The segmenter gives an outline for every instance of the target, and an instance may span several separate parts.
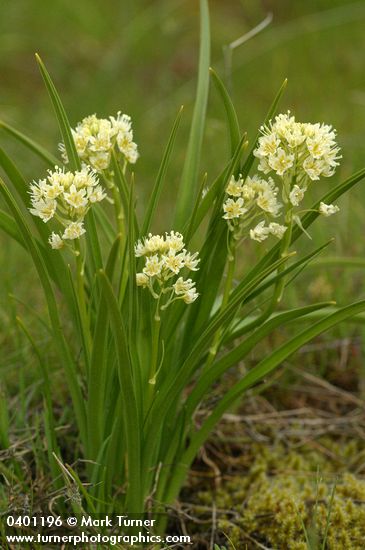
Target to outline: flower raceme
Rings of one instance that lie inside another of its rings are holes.
[[[109,119],[100,119],[94,114],[83,119],[72,131],[73,136],[77,152],[81,160],[92,167],[95,171],[100,172],[109,168],[112,152],[114,151],[119,155],[123,155],[125,162],[133,164],[137,161],[138,155],[137,145],[133,140],[133,133],[131,119],[128,115],[118,112],[116,118],[110,115]],[[63,158],[66,163],[69,162],[63,142],[59,146],[62,153]]]
[[[236,180],[233,175],[227,187],[226,192],[229,196],[223,206],[224,213],[223,217],[228,221],[229,227],[236,235],[238,239],[244,236],[246,230],[253,220],[260,216],[264,216],[268,220],[272,220],[279,216],[283,205],[277,198],[279,188],[275,186],[274,180],[270,177],[267,181],[256,175],[252,177],[247,177],[244,183],[241,176]],[[279,238],[284,234],[286,227],[272,221],[268,226],[265,226],[265,221],[260,221],[255,227],[250,229],[249,234],[251,238],[260,242],[264,240],[271,234]]]
[[[181,299],[187,304],[193,303],[198,297],[194,282],[190,278],[185,280],[182,274],[192,271],[197,271],[200,260],[197,252],[192,254],[186,250],[182,234],[172,231],[164,236],[150,234],[145,238],[137,242],[135,246],[135,254],[136,258],[145,257],[145,263],[142,272],[136,273],[136,282],[138,286],[149,289],[153,297],[161,301],[165,295],[167,298],[160,308],[165,310],[173,301]]]
[[[294,214],[294,209],[300,205],[310,184],[321,177],[329,177],[333,175],[341,157],[335,140],[336,132],[331,126],[323,124],[299,123],[289,112],[278,116],[269,125],[260,127],[261,133],[254,154],[259,160],[258,170],[266,174],[271,174],[280,181],[278,187],[273,178],[264,179],[258,175],[251,177],[247,176],[245,180],[240,175],[237,180],[233,175],[225,191],[228,196],[223,206],[224,216],[237,241],[243,238],[247,233],[251,239],[262,242],[272,235],[281,240],[287,229],[290,218],[300,225],[300,218]],[[321,203],[318,212],[327,217],[339,211],[338,206]],[[282,224],[272,221],[281,216],[285,217]],[[253,222],[259,217],[264,217],[257,224],[253,227]],[[280,191],[282,202],[277,199]]]
[[[53,249],[60,249],[65,245],[65,241],[75,240],[85,233],[83,222],[85,216],[92,205],[103,200],[106,195],[94,171],[87,166],[83,166],[81,170],[75,172],[65,171],[56,166],[54,171],[48,170],[48,177],[30,185],[31,205],[30,212],[46,223],[55,218],[62,227],[62,235],[52,232],[48,241]]]
[[[262,136],[258,139],[258,146],[253,154],[259,159],[258,169],[265,174],[275,172],[278,176],[295,177],[298,183],[302,188],[306,186],[309,180],[319,180],[321,176],[328,177],[333,175],[338,164],[340,150],[335,141],[336,132],[330,125],[295,122],[295,116],[290,116],[290,112],[278,115],[275,119],[274,123],[261,127]]]

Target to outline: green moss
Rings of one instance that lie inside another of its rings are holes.
[[[365,481],[346,471],[348,461],[353,461],[362,450],[354,441],[344,446],[326,439],[325,446],[328,451],[328,456],[307,447],[301,447],[299,451],[289,450],[280,444],[270,448],[254,445],[252,463],[244,475],[234,476],[219,489],[214,497],[217,509],[221,511],[218,521],[218,529],[229,536],[236,548],[250,548],[250,541],[246,534],[269,547],[284,550],[307,550],[305,530],[313,549],[321,546],[325,533],[329,509],[331,509],[326,549],[331,550],[363,550],[365,537]],[[211,493],[203,492],[198,495],[199,502],[206,504],[211,500]],[[332,502],[331,496],[335,482],[336,486]],[[232,512],[237,512],[233,519]]]

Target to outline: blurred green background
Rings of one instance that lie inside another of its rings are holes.
[[[38,52],[46,64],[62,97],[73,126],[86,115],[96,112],[100,116],[107,116],[121,110],[131,115],[141,156],[136,167],[138,197],[143,206],[151,188],[172,123],[181,104],[185,106],[183,121],[168,178],[160,220],[162,229],[170,229],[170,216],[183,161],[195,92],[199,39],[199,4],[197,0],[51,0],[0,0],[0,118],[15,126],[56,153],[59,136],[56,121],[34,59],[34,53]],[[283,79],[287,76],[289,83],[280,110],[292,109],[298,120],[331,123],[338,131],[338,139],[343,151],[343,161],[335,177],[321,184],[321,191],[365,165],[365,1],[315,0],[211,0],[212,50],[212,65],[230,86],[242,128],[252,139]],[[363,183],[340,201],[341,214],[313,229],[314,236],[324,239],[335,234],[336,242],[329,253],[364,256],[365,192]],[[2,266],[0,302],[0,336],[2,344],[10,339],[7,324],[14,313],[9,305],[8,292],[20,293],[34,307],[37,302],[37,284],[33,278],[29,262],[17,246],[0,236],[0,259]],[[228,160],[228,143],[223,110],[215,91],[211,89],[202,163],[202,174],[207,170],[209,183]],[[361,274],[335,271],[325,273],[313,289],[314,297],[335,297],[340,300],[355,299],[363,290]],[[0,131],[0,145],[10,154],[29,180],[43,177],[45,167],[4,133]],[[264,31],[232,52],[232,75],[228,75],[223,53],[223,47],[246,33],[269,14],[273,13],[273,21]],[[299,286],[299,297],[308,302],[308,285]]]

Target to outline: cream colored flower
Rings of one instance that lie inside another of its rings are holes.
[[[158,252],[158,251],[162,252],[166,250],[167,246],[164,240],[163,236],[157,235],[153,235],[150,233],[148,237],[145,241],[144,246],[147,252],[152,253]]]
[[[256,156],[263,157],[271,155],[275,155],[280,142],[278,138],[274,133],[270,133],[259,138],[258,142],[259,146],[255,151]]]
[[[49,238],[49,243],[52,249],[60,249],[64,247],[64,243],[61,237],[57,234],[53,232],[52,233]]]
[[[304,197],[304,190],[297,185],[295,184],[289,195],[289,199],[291,204],[294,206],[298,206],[303,199]]]
[[[311,180],[319,180],[320,178],[321,173],[324,168],[323,162],[310,156],[303,163],[303,167],[305,171]]]
[[[121,152],[128,163],[135,163],[138,157],[138,151],[136,143],[133,142],[133,133],[131,120],[129,116],[118,112],[117,117],[109,117],[109,119],[99,119],[95,114],[84,118],[72,131],[74,141],[79,157],[97,171],[101,172],[108,169],[110,165],[112,152],[115,151],[119,156]],[[62,155],[66,162],[68,161],[66,152],[63,144],[59,144]]]
[[[227,194],[236,197],[240,197],[242,192],[242,183],[243,183],[241,178],[237,178],[239,179],[237,181],[233,175],[232,176],[228,185],[226,189]]]
[[[177,275],[184,266],[186,264],[184,263],[185,255],[186,254],[182,253],[175,255],[175,254],[174,250],[168,254],[169,255],[163,256],[164,267]]]
[[[165,241],[166,239],[166,247],[171,251],[177,252],[181,251],[184,247],[183,235],[177,232],[171,231],[170,234],[166,234]]]
[[[250,230],[250,238],[259,242],[266,240],[270,233],[270,229],[269,228],[265,226],[265,222],[261,221],[256,227]]]
[[[71,222],[66,228],[62,236],[63,239],[69,240],[73,240],[78,238],[84,234],[85,230],[82,222]]]
[[[94,203],[101,202],[106,196],[106,194],[100,184],[95,187],[89,187],[87,191],[87,197],[89,202],[90,200],[90,203]]]
[[[148,287],[152,295],[156,299],[160,299],[160,306],[162,310],[167,308],[171,303],[177,299],[181,299],[186,303],[192,303],[198,296],[195,287],[195,283],[190,279],[185,280],[181,275],[184,271],[197,271],[199,262],[198,253],[190,253],[185,248],[183,237],[180,233],[173,231],[169,233],[165,233],[165,236],[149,234],[146,238],[139,240],[135,245],[135,256],[138,258],[145,257],[145,264],[141,273],[137,273],[136,278],[136,285],[143,287]],[[157,283],[158,289],[153,285],[157,278]],[[163,301],[164,295],[168,297]]]
[[[158,255],[156,254],[157,255],[148,256],[146,259],[146,263],[144,268],[143,269],[143,273],[144,273],[150,277],[158,276],[161,275],[162,268],[164,264],[164,262],[160,259]]]
[[[338,206],[333,204],[330,204],[328,205],[322,202],[320,202],[319,211],[319,213],[326,217],[328,217],[336,213],[340,210]]]
[[[52,219],[56,211],[57,204],[55,200],[48,200],[40,199],[42,200],[32,202],[33,208],[29,209],[31,213],[36,216],[41,218],[44,223],[47,223],[51,219]]]
[[[183,300],[186,304],[190,304],[192,303],[198,298],[199,294],[197,293],[195,288],[193,288],[185,293],[183,296]]]
[[[268,227],[270,233],[279,239],[281,239],[287,229],[287,227],[274,222],[271,222]]]
[[[140,257],[144,256],[147,252],[147,250],[144,244],[140,239],[135,245],[134,249],[135,251],[135,255],[136,257]]]
[[[223,217],[225,219],[232,219],[241,217],[247,210],[243,206],[244,202],[242,198],[238,198],[236,201],[232,199],[227,199],[223,206],[223,209],[225,213]]]
[[[286,153],[283,148],[279,147],[275,155],[271,155],[268,160],[269,166],[275,171],[277,175],[282,176],[289,169],[293,166],[294,160],[294,155]]]
[[[137,273],[136,276],[136,282],[137,286],[142,286],[140,287],[146,288],[148,285],[149,281],[149,277],[144,273]]]
[[[183,277],[179,277],[175,283],[173,285],[174,290],[176,295],[181,295],[185,294],[192,289],[195,285],[195,283],[190,279],[184,280]]]
[[[200,268],[197,267],[200,261],[198,257],[198,252],[191,254],[190,252],[186,252],[184,258],[184,263],[185,267],[191,271],[196,271]]]
[[[111,156],[110,152],[107,152],[101,151],[96,153],[89,156],[88,161],[89,161],[91,166],[98,172],[105,170],[109,167]]]
[[[256,201],[257,205],[263,210],[273,215],[273,216],[277,216],[280,209],[282,205],[278,202],[274,193],[266,191],[267,192],[260,193]]]
[[[85,208],[88,202],[86,194],[86,189],[76,189],[76,185],[71,185],[68,193],[64,193],[64,198],[66,202],[72,207],[76,209]]]
[[[41,180],[37,183],[33,183],[30,187],[31,205],[30,212],[34,215],[38,216],[46,222],[53,218],[58,207],[58,212],[57,221],[64,229],[63,238],[72,240],[85,233],[82,221],[93,203],[99,202],[104,199],[106,195],[98,179],[96,173],[89,167],[84,164],[80,170],[75,172],[65,171],[56,166],[53,170],[48,170],[47,180]],[[56,248],[60,243],[57,239],[57,234],[51,234],[49,241],[51,247]]]

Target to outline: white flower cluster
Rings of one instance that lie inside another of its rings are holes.
[[[275,185],[274,181],[270,177],[267,181],[256,175],[252,177],[247,177],[244,182],[241,175],[237,180],[233,175],[225,191],[229,196],[223,205],[224,217],[228,221],[230,229],[236,232],[240,238],[249,224],[259,216],[264,216],[268,221],[279,216],[282,206],[277,197],[279,190]],[[259,222],[257,226],[249,231],[250,237],[260,242],[264,240],[271,234],[280,239],[281,239],[287,227],[271,221],[266,227],[265,220]]]
[[[149,289],[154,297],[158,299],[165,295],[169,294],[167,302],[161,306],[164,310],[173,300],[181,299],[187,304],[194,302],[198,296],[194,282],[190,279],[184,279],[181,273],[184,269],[187,271],[197,271],[200,260],[197,253],[192,254],[186,250],[182,234],[172,231],[164,236],[148,234],[148,237],[138,241],[135,246],[135,257],[145,257],[145,263],[142,272],[136,274],[136,281],[137,285]]]
[[[56,166],[54,171],[49,170],[46,178],[37,182],[33,182],[30,187],[31,205],[30,212],[46,223],[55,217],[63,228],[62,235],[52,232],[49,241],[52,248],[57,249],[62,248],[67,240],[75,240],[85,233],[83,222],[85,216],[92,204],[102,201],[106,196],[94,171],[84,165],[81,170],[75,172],[65,171]]]
[[[284,211],[286,224],[282,225],[269,219],[279,217],[283,206],[278,200],[279,189],[270,176],[267,181],[256,175],[245,179],[232,177],[226,189],[228,197],[224,203],[224,218],[228,220],[229,229],[234,232],[238,241],[257,216],[264,215],[266,219],[262,220],[248,232],[251,239],[262,242],[271,234],[281,240],[289,224],[295,221],[301,228],[299,215],[294,214],[293,209],[300,205],[311,182],[320,178],[332,176],[338,164],[340,150],[335,141],[336,132],[331,126],[323,124],[299,123],[289,112],[278,116],[267,126],[261,127],[261,133],[254,154],[259,160],[258,169],[265,174],[274,174],[280,178],[280,191],[285,207]],[[324,216],[329,216],[339,211],[338,206],[321,203],[318,212]]]
[[[262,135],[258,141],[258,146],[253,153],[259,160],[258,169],[266,174],[273,171],[279,176],[295,176],[297,182],[304,190],[308,180],[319,180],[321,176],[328,177],[333,175],[338,164],[340,150],[336,143],[336,132],[330,125],[295,122],[295,117],[289,113],[277,115],[274,122],[260,128]]]
[[[119,151],[124,157],[126,162],[133,164],[137,161],[138,155],[137,145],[133,140],[133,133],[131,119],[128,115],[118,112],[117,117],[109,117],[109,119],[100,119],[94,114],[85,118],[77,124],[76,128],[71,130],[77,151],[81,160],[92,167],[95,171],[100,172],[108,168],[110,164],[111,156],[113,150]],[[63,143],[59,146],[66,164],[68,161]]]

